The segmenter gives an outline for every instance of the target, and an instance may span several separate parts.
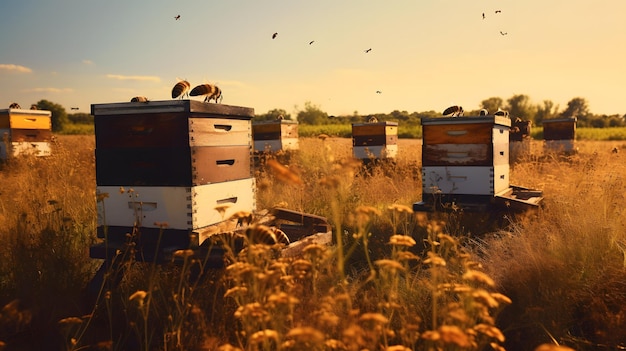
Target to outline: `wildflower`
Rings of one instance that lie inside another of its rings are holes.
[[[539,346],[533,351],[574,351],[573,349],[565,346],[552,344],[543,344]]]
[[[411,252],[407,251],[404,251],[396,253],[396,258],[399,260],[404,261],[417,260],[421,259],[416,255]]]
[[[397,234],[396,235],[392,235],[389,240],[389,244],[397,246],[413,247],[412,246],[416,245],[416,241],[411,237],[407,235],[403,235]]]
[[[225,344],[218,347],[218,351],[241,351],[243,350],[230,344]]]
[[[391,212],[392,211],[396,212],[400,214],[403,213],[412,214],[413,212],[412,208],[409,207],[405,205],[395,204],[388,206],[388,208]]]
[[[441,336],[439,332],[438,331],[428,330],[430,331],[426,331],[421,335],[422,339],[432,341],[437,341],[441,339]]]
[[[508,297],[502,294],[498,293],[491,293],[490,295],[496,300],[503,303],[507,304],[511,304],[512,302],[512,300]]]
[[[133,301],[136,300],[139,306],[142,307],[144,303],[145,297],[147,296],[147,292],[145,291],[139,290],[137,291],[129,297],[129,301]]]
[[[325,345],[328,349],[333,350],[347,350],[347,349],[346,345],[342,342],[338,340],[334,339],[330,339],[325,342]]]
[[[300,302],[297,298],[290,295],[284,292],[278,292],[280,293],[270,295],[268,298],[268,302],[276,304],[289,305],[294,305]]]
[[[484,284],[491,287],[495,286],[495,282],[486,274],[482,272],[475,270],[468,270],[467,272],[463,274],[462,278],[468,281],[472,281]]]
[[[185,250],[178,250],[173,253],[173,256],[176,257],[181,257],[185,258],[193,255],[194,253],[194,251],[189,249]]]
[[[405,346],[401,345],[394,345],[386,348],[385,351],[411,351],[411,349]]]
[[[224,297],[226,297],[234,295],[243,295],[247,293],[248,291],[249,290],[245,287],[237,286],[227,290],[224,294]]]
[[[264,329],[266,330],[259,331],[251,335],[251,341],[255,343],[262,343],[267,341],[272,340],[276,342],[278,341],[278,334],[279,333],[274,330],[268,329]]]
[[[291,330],[285,335],[289,338],[296,339],[300,342],[303,343],[319,344],[323,343],[325,338],[323,333],[315,328],[309,327],[299,327]]]
[[[495,339],[501,342],[505,342],[505,337],[501,331],[496,327],[491,325],[483,324],[482,323],[474,326],[474,329],[479,332],[490,337]],[[556,351],[558,350],[553,350]],[[563,351],[565,350],[560,350]]]
[[[58,324],[63,325],[82,324],[83,320],[77,317],[67,317],[69,318],[65,318],[58,321]]]
[[[480,289],[475,291],[472,295],[476,300],[480,301],[486,306],[491,308],[495,308],[499,306],[499,304],[497,300],[490,295],[487,291]]]
[[[382,269],[387,269],[391,271],[402,271],[404,270],[404,266],[400,263],[394,260],[386,259],[380,259],[382,260],[378,260],[374,263]]]
[[[434,266],[446,266],[446,261],[441,257],[435,253],[431,251],[427,252],[428,258],[424,260],[424,263],[431,264]]]
[[[296,185],[303,185],[304,183],[299,175],[298,175],[287,167],[279,163],[278,161],[272,159],[267,161],[267,164],[271,169],[276,177],[280,180],[286,183]]]
[[[458,241],[456,239],[449,235],[441,233],[440,232],[437,236],[439,239],[441,243],[448,243],[453,246],[457,246],[458,245]]]
[[[359,319],[362,321],[367,322],[371,322],[379,324],[385,324],[389,322],[389,321],[386,317],[379,313],[365,313],[361,315]]]
[[[442,341],[447,344],[455,344],[462,348],[467,348],[471,346],[470,340],[467,334],[462,331],[458,326],[450,325],[443,325],[438,329]]]

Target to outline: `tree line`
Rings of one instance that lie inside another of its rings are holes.
[[[597,128],[626,126],[626,115],[603,115],[593,114],[589,109],[587,99],[580,97],[572,98],[562,110],[550,100],[545,100],[538,104],[532,103],[528,95],[520,94],[513,96],[506,100],[499,97],[492,97],[481,101],[478,108],[474,110],[465,110],[465,116],[477,116],[482,108],[493,113],[499,109],[507,111],[512,119],[518,118],[531,121],[535,125],[541,125],[542,121],[547,119],[577,117],[577,127],[588,127]],[[319,106],[307,101],[301,109],[296,106],[293,110],[297,110],[295,116],[280,108],[273,109],[263,114],[256,114],[253,120],[271,120],[281,118],[289,120],[296,119],[299,123],[315,125],[356,123],[367,121],[371,116],[383,121],[396,121],[409,125],[419,125],[421,118],[428,118],[441,116],[443,111],[434,111],[412,112],[395,110],[389,113],[381,113],[362,115],[355,111],[351,115],[333,116],[326,113]],[[94,117],[88,113],[68,113],[62,105],[46,100],[40,100],[35,104],[39,110],[51,110],[52,129],[55,133],[62,131],[69,125],[94,125]]]
[[[601,115],[593,114],[589,109],[587,100],[581,97],[577,97],[570,100],[562,111],[550,100],[545,100],[538,104],[532,103],[528,95],[518,94],[506,100],[499,97],[492,97],[481,101],[478,108],[474,110],[465,110],[464,116],[478,116],[481,109],[487,109],[491,114],[500,109],[507,111],[512,119],[518,118],[530,121],[535,125],[541,125],[543,120],[551,119],[577,117],[577,127],[588,127],[597,128],[626,126],[626,115]],[[315,125],[324,124],[342,124],[356,122],[363,122],[373,117],[383,121],[396,121],[408,124],[419,124],[421,118],[429,118],[442,116],[442,111],[436,111],[412,112],[395,110],[389,113],[383,113],[360,115],[356,110],[352,115],[336,116],[329,115],[318,106],[308,101],[302,110],[298,111],[295,118],[299,123]],[[283,109],[273,109],[264,114],[256,115],[255,120],[267,120],[276,119],[280,116],[285,119],[294,119]]]

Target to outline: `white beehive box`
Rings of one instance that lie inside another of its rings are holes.
[[[511,122],[508,118],[490,115],[491,116],[426,118],[422,119],[423,133],[422,158],[422,171],[423,197],[435,192],[448,195],[492,195],[509,188],[509,130]]]
[[[254,151],[262,153],[266,152],[271,153],[280,151],[299,150],[299,144],[298,121],[280,119],[276,120],[252,122],[252,132],[254,143]]]
[[[166,222],[168,229],[195,230],[224,221],[237,211],[250,211],[256,207],[254,192],[254,178],[190,187],[126,187],[124,193],[120,192],[120,186],[97,186],[97,194],[107,193],[108,197],[98,203],[98,226],[115,226],[132,228],[136,224],[141,227],[150,228],[158,228]],[[221,212],[217,209],[223,207]]]
[[[352,128],[353,154],[355,158],[363,160],[378,159],[396,159],[398,151],[398,122],[385,121],[383,122],[353,123]]]

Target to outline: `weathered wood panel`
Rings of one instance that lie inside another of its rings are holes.
[[[493,125],[484,123],[480,124],[461,124],[439,125],[427,125],[423,126],[423,137],[424,145],[433,144],[491,144],[493,140],[492,130],[493,132]]]
[[[51,140],[52,136],[51,130],[47,129],[11,129],[10,134],[10,140],[13,142],[47,142]]]
[[[254,177],[241,180],[190,187],[164,187],[144,186],[132,187],[133,192],[120,192],[120,186],[97,186],[97,193],[107,193],[108,197],[102,202],[98,202],[98,226],[118,226],[132,228],[135,224],[147,228],[159,228],[158,223],[167,223],[168,228],[180,230],[198,229],[224,221],[238,211],[254,212],[256,204],[254,193]]]
[[[254,140],[254,152],[265,152],[269,153],[278,151],[297,150],[299,149],[299,138],[283,138],[285,139],[265,140]]]
[[[4,110],[0,110],[0,129],[47,129],[51,129],[51,112],[43,110],[33,110],[11,109],[6,109]]]
[[[357,146],[353,147],[353,153],[354,157],[358,159],[385,158],[396,158],[398,151],[398,145],[375,145],[373,146]]]
[[[106,148],[117,147],[121,148],[172,147],[172,148],[189,146],[189,136],[187,116],[181,113],[155,113],[153,114],[132,114],[116,116],[111,116],[107,115],[103,116],[98,115],[94,116],[96,135],[96,148]]]
[[[353,146],[368,146],[391,145],[397,145],[398,139],[397,135],[384,135],[357,135],[353,136],[352,140],[353,142]]]
[[[106,148],[96,149],[96,177],[98,185],[133,185],[156,186],[193,186],[245,178],[250,177],[251,165],[250,161],[251,151],[249,146],[233,146],[229,147],[221,147],[141,148]]]
[[[352,136],[362,136],[385,135],[398,135],[398,127],[396,122],[379,122],[377,123],[372,123],[352,124]]]
[[[219,146],[242,145],[251,145],[251,126],[250,121],[246,120],[222,118],[189,118],[189,144],[192,146]]]

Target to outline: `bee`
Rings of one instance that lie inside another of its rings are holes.
[[[182,99],[186,93],[189,98],[190,83],[186,80],[182,80],[175,84],[175,85],[172,90],[172,94],[171,94],[173,99],[180,97]]]
[[[246,238],[250,244],[265,244],[269,245],[280,244],[289,244],[289,238],[284,232],[279,229],[275,227],[270,227],[263,225],[257,225],[247,229],[245,233]]]
[[[275,39],[277,37],[278,33],[276,31],[274,34],[273,32],[272,39]]]
[[[488,110],[486,109],[481,109],[479,112],[479,116],[487,116],[488,114]]]
[[[218,86],[210,84],[202,84],[197,86],[192,89],[189,95],[192,96],[205,96],[204,102],[210,102],[213,98],[217,104],[218,103],[218,99],[222,100],[222,91]]]
[[[19,104],[14,102],[15,103],[11,103],[9,107],[11,109],[21,109],[20,105]]]
[[[504,110],[502,110],[499,108],[497,112],[494,113],[494,115],[498,116],[502,116],[508,118],[509,118],[509,112]]]
[[[146,103],[149,102],[148,98],[147,98],[143,96],[136,96],[131,99],[130,102],[142,102]]]
[[[463,116],[464,111],[463,110],[462,106],[458,106],[454,105],[456,106],[451,106],[444,110],[443,112],[443,116],[452,117],[456,117]]]
[[[178,15],[174,17],[176,19],[174,20],[179,20],[181,17],[182,16]]]
[[[31,104],[30,109],[31,110],[38,110],[38,108],[36,104]]]

